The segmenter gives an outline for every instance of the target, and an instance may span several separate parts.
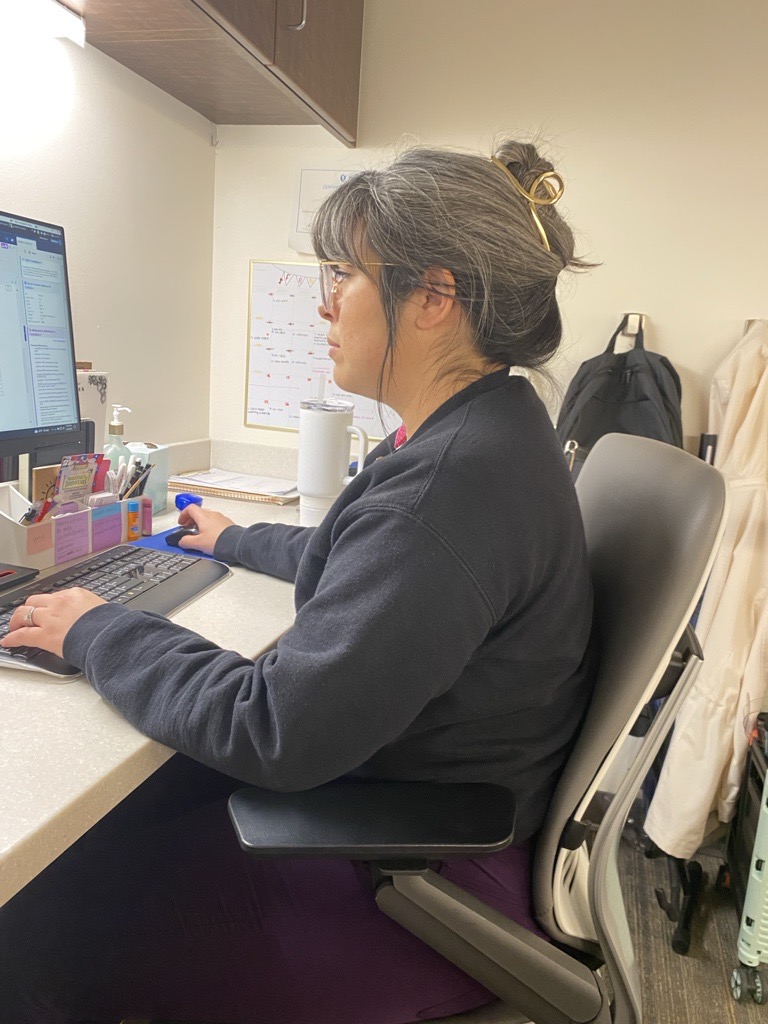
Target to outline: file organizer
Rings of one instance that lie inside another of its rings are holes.
[[[127,500],[100,507],[52,517],[38,524],[22,525],[19,521],[30,504],[12,484],[0,484],[0,551],[5,561],[40,569],[48,568],[60,563],[106,549],[127,540]]]

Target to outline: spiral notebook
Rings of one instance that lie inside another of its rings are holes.
[[[169,477],[168,486],[171,491],[190,491],[203,496],[214,496],[246,501],[285,504],[298,500],[299,495],[296,486],[296,481],[250,475],[213,468]]]

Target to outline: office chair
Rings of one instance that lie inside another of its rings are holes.
[[[722,533],[726,507],[726,484],[717,470],[676,448],[647,438],[616,434],[603,437],[594,447],[578,479],[577,492],[585,526],[601,651],[597,684],[585,721],[559,782],[537,841],[533,864],[533,894],[536,917],[553,941],[549,944],[430,870],[429,860],[494,853],[514,840],[514,804],[508,791],[498,786],[338,781],[307,792],[283,794],[252,788],[237,791],[230,799],[230,813],[241,847],[258,856],[343,856],[370,862],[380,909],[475,978],[499,998],[493,1005],[442,1020],[478,1024],[643,1024],[640,987],[616,865],[620,838],[631,803],[698,671],[703,656],[688,622],[706,581]],[[660,695],[668,696],[602,819],[594,821],[589,807],[614,757],[645,704]]]

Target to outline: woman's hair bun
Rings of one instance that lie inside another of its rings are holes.
[[[506,166],[525,189],[529,189],[535,180],[542,174],[555,171],[554,166],[539,154],[535,146],[529,143],[524,143],[514,140],[504,140],[493,154],[497,159]]]
[[[555,172],[553,164],[541,156],[533,144],[521,142],[513,139],[504,139],[497,144],[494,158],[504,164],[523,189],[530,191],[536,179],[545,174]],[[559,269],[570,265],[575,269],[582,266],[581,262],[574,259],[574,241],[572,233],[556,210],[553,205],[543,205],[536,208],[536,216],[543,223],[550,251],[559,261]],[[546,186],[541,182],[537,189],[537,195],[542,198],[547,196]]]

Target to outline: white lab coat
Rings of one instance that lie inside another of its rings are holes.
[[[768,321],[756,321],[716,372],[711,386],[709,432],[718,435],[715,463],[729,482],[730,509],[724,535],[701,606],[696,631],[704,650],[704,664],[676,720],[672,739],[645,823],[646,834],[667,854],[689,859],[718,821],[727,822],[733,816],[747,752],[748,740],[757,713],[762,709],[768,682],[768,439]]]

